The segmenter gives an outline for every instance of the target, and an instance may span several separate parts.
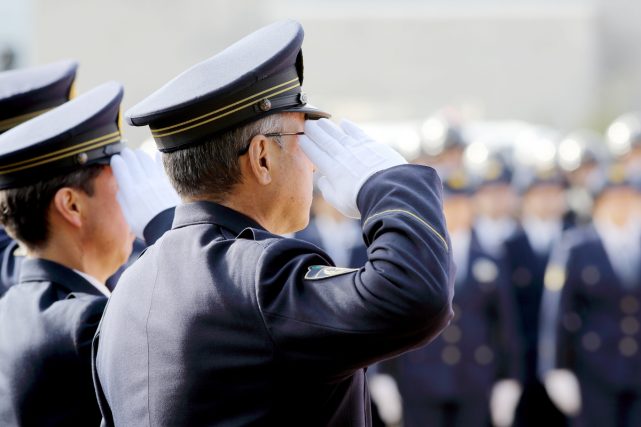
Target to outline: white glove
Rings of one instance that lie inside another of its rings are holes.
[[[581,397],[579,383],[577,378],[571,371],[564,369],[557,369],[548,372],[544,378],[544,384],[550,398],[557,408],[565,414],[570,416],[578,414],[581,409]]]
[[[390,375],[384,374],[377,374],[368,379],[369,388],[372,399],[376,404],[378,408],[379,415],[386,425],[395,425],[400,424],[402,413],[402,402],[400,394],[395,381]]]
[[[376,172],[398,165],[408,163],[401,155],[389,146],[375,141],[367,135],[356,125],[346,120],[342,121],[340,128],[327,119],[322,119],[315,121],[305,121],[305,136],[301,136],[299,140],[300,145],[307,156],[316,166],[321,176],[317,184],[326,200],[347,217],[361,218],[356,202],[359,191],[366,180]]]
[[[180,198],[169,182],[158,157],[156,161],[140,150],[133,150],[126,148],[118,155],[111,156],[111,166],[119,187],[117,198],[124,215],[132,230],[138,238],[144,239],[143,231],[147,224],[158,214],[164,210],[175,206],[180,202]]]
[[[509,379],[505,379],[495,383],[492,389],[490,399],[490,408],[493,425],[499,427],[507,427],[512,425],[517,405],[521,395],[522,389],[518,381]]]

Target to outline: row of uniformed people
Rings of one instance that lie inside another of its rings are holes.
[[[520,190],[519,227],[514,227],[513,210],[507,209],[499,220],[478,221],[491,235],[498,236],[498,247],[503,250],[519,311],[525,347],[525,388],[516,417],[517,425],[539,424],[544,419],[547,424],[571,425],[638,425],[641,421],[639,409],[641,382],[634,373],[638,371],[641,358],[637,352],[638,312],[634,309],[641,286],[639,266],[641,260],[639,230],[640,216],[639,203],[641,143],[641,114],[629,113],[618,118],[609,126],[604,139],[594,132],[577,131],[559,140],[547,162],[531,162],[530,169],[505,152],[492,153],[474,169],[489,172],[497,159],[521,173],[520,178],[493,189],[509,199]],[[447,148],[459,155],[446,155],[445,170],[464,165],[467,153],[473,146],[464,147],[460,138]],[[502,197],[496,193],[489,205],[503,206]],[[550,403],[545,391],[560,410],[570,417],[566,421]],[[531,156],[536,159],[540,145],[531,147]],[[539,175],[533,187],[526,175]],[[484,209],[479,205],[479,215],[484,216]],[[532,141],[544,145],[551,141]]]
[[[546,273],[542,310],[539,349],[539,375],[546,382],[551,395],[574,417],[573,424],[581,426],[641,426],[641,355],[639,351],[641,316],[640,304],[641,298],[641,198],[638,187],[625,172],[624,167],[612,169],[595,198],[592,221],[565,233],[552,255]]]

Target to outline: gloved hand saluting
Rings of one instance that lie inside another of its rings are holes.
[[[322,119],[315,121],[305,121],[305,135],[300,137],[299,142],[302,149],[309,158],[316,166],[321,177],[318,181],[318,186],[322,193],[324,198],[344,215],[353,218],[361,218],[356,202],[359,191],[367,179],[376,172],[398,165],[408,163],[401,155],[389,146],[375,141],[367,135],[355,124],[346,120],[342,121],[340,128],[327,119]]]
[[[147,224],[157,215],[166,209],[174,207],[180,202],[180,198],[169,182],[159,158],[155,161],[141,150],[133,150],[126,148],[118,155],[111,156],[111,166],[119,187],[117,198],[126,219],[137,238],[144,239],[143,232]]]

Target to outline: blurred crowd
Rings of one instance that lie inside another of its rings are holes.
[[[641,358],[639,351],[641,276],[641,113],[628,113],[616,119],[603,134],[583,128],[565,135],[550,129],[520,123],[495,126],[463,123],[444,112],[425,121],[420,148],[409,160],[434,167],[442,178],[445,212],[457,269],[454,303],[455,319],[432,344],[369,369],[372,398],[381,418],[380,425],[428,426],[527,426],[532,425],[641,426]],[[314,199],[310,226],[296,236],[322,246],[339,266],[361,267],[368,257],[357,222],[343,217],[318,195]]]

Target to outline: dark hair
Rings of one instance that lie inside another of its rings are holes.
[[[94,189],[94,180],[105,166],[100,164],[87,166],[67,174],[61,175],[24,186],[0,191],[0,221],[10,235],[30,249],[38,248],[47,242],[49,235],[49,225],[48,214],[51,203],[58,190],[65,187],[79,189],[88,195],[93,197]]]
[[[239,155],[256,135],[279,131],[284,113],[270,115],[245,125],[211,137],[202,143],[184,148],[173,152],[163,153],[163,164],[172,184],[180,196],[192,197],[197,196],[206,196],[214,201],[221,201],[242,178],[240,168]]]

